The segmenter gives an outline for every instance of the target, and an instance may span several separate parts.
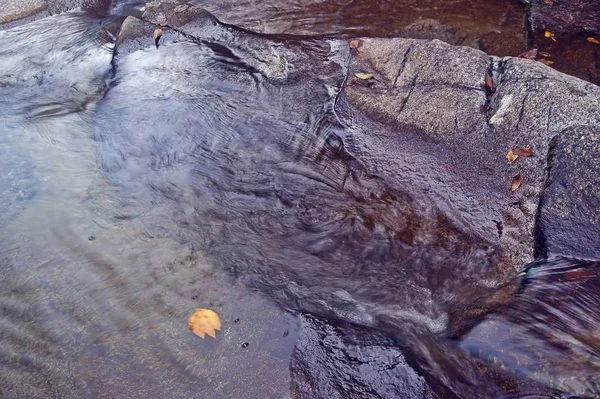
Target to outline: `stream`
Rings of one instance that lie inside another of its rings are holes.
[[[297,6],[312,17],[308,20],[290,12],[245,27],[263,32],[262,36],[208,19],[200,22],[202,36],[165,31],[160,47],[122,47],[113,55],[124,14],[135,14],[138,5],[121,1],[107,17],[73,11],[0,31],[0,397],[288,398],[310,397],[310,366],[322,371],[339,367],[342,388],[333,386],[327,397],[479,398],[594,398],[600,394],[600,263],[551,255],[517,270],[501,266],[507,255],[481,231],[485,228],[446,204],[434,188],[458,179],[442,157],[420,154],[428,142],[399,142],[397,159],[364,158],[372,136],[392,137],[398,132],[353,110],[341,94],[348,61],[333,55],[339,39],[359,34],[386,36],[399,21],[389,20],[372,29],[352,16],[369,15],[358,1],[315,12],[316,4]],[[216,338],[202,340],[190,332],[186,321],[196,307],[218,311],[224,326]],[[433,3],[413,1],[412,10],[444,21],[473,18]],[[523,29],[517,4],[500,10],[505,19],[484,20],[517,37]],[[482,37],[481,26],[457,29],[463,41]],[[267,35],[279,21],[294,21],[287,35]],[[216,13],[228,5],[194,3]],[[464,197],[474,213],[484,212],[473,198]],[[329,343],[320,359],[314,340]],[[277,52],[285,52],[288,64],[281,63]],[[246,13],[248,24],[258,19]]]

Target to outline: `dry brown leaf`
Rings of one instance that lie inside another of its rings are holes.
[[[512,150],[513,153],[518,156],[523,156],[521,157],[527,158],[533,156],[534,154],[533,150],[530,148],[517,148]]]
[[[358,48],[360,43],[359,42],[358,40],[352,40],[349,45],[351,49],[356,49]]]
[[[221,330],[221,322],[218,314],[212,310],[208,309],[196,309],[192,314],[189,319],[189,327],[192,332],[200,337],[204,339],[206,334],[216,339],[216,330]]]
[[[518,189],[521,185],[522,181],[521,175],[519,174],[517,174],[513,179],[512,181],[511,192],[513,192]]]
[[[518,156],[518,155],[513,152],[513,150],[509,150],[506,156],[507,160],[508,160],[508,164],[512,164],[513,163],[517,160]]]
[[[158,48],[158,44],[161,37],[163,33],[162,29],[159,28],[155,29],[155,30],[153,35],[156,47]]]
[[[486,86],[489,90],[491,93],[493,90],[493,82],[492,78],[489,73],[486,73],[485,78],[485,84]]]
[[[600,41],[592,37],[588,37],[587,40],[589,42],[595,44],[600,45]]]

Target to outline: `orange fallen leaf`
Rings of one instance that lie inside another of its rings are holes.
[[[513,153],[518,156],[523,156],[521,157],[527,158],[533,156],[534,154],[533,150],[530,148],[517,148],[512,150]]]
[[[216,339],[216,330],[221,330],[221,322],[218,314],[212,310],[208,309],[196,309],[190,317],[188,322],[190,330],[195,334],[204,339],[206,334]]]
[[[512,164],[513,163],[517,160],[518,156],[518,155],[513,152],[513,150],[509,150],[506,156],[507,160],[508,160],[508,164]]]
[[[359,41],[357,40],[354,40],[350,41],[349,47],[352,49],[357,49],[359,46]]]
[[[595,44],[600,45],[600,41],[592,37],[588,37],[587,40],[589,42]]]
[[[159,41],[163,33],[162,29],[158,28],[156,29],[155,30],[153,36],[155,43],[155,44],[158,49],[159,43]]]
[[[486,86],[489,90],[491,93],[493,90],[493,82],[492,78],[489,73],[486,73],[485,78],[485,84]]]
[[[521,185],[522,181],[520,174],[517,174],[513,179],[511,188],[511,192],[513,192],[518,189]]]

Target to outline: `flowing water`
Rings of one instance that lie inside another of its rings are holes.
[[[341,95],[347,61],[335,55],[336,40],[262,37],[203,19],[198,37],[167,31],[160,46],[123,47],[113,59],[116,37],[122,18],[69,13],[0,32],[0,387],[3,397],[157,397],[277,398],[290,396],[290,362],[303,332],[297,316],[327,321],[338,328],[361,332],[363,349],[377,346],[397,355],[394,364],[409,363],[441,397],[596,397],[600,389],[599,263],[559,258],[533,263],[520,278],[514,270],[501,266],[507,256],[477,223],[442,201],[437,186],[457,179],[440,158],[420,153],[425,143],[399,141],[398,159],[363,158],[371,136],[394,137],[397,133],[354,112]],[[224,325],[216,340],[201,340],[189,332],[186,319],[196,307],[208,307],[220,313]],[[406,371],[409,384],[386,397],[413,397],[424,380]],[[464,196],[474,215],[484,211],[472,197]]]

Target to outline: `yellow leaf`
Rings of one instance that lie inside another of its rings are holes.
[[[544,35],[546,38],[550,38],[555,36],[552,32],[546,31],[545,31]]]
[[[200,337],[204,339],[206,333],[207,334],[216,339],[216,330],[221,330],[221,322],[218,314],[212,310],[208,309],[196,309],[192,314],[189,319],[189,327],[192,332]]]
[[[366,80],[371,79],[375,76],[374,75],[369,73],[355,73],[355,76],[360,79]]]
[[[513,150],[509,150],[509,151],[506,156],[507,160],[508,160],[508,164],[511,164],[517,160],[518,156],[519,155],[514,154]]]

